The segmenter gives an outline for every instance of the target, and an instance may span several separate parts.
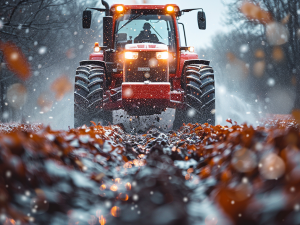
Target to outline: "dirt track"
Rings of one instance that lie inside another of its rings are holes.
[[[0,148],[0,208],[2,208],[0,219],[7,224],[132,224],[299,224],[298,213],[300,206],[300,197],[298,190],[300,186],[300,151],[299,127],[294,120],[273,118],[261,127],[254,128],[246,125],[217,126],[201,125],[186,125],[176,132],[162,133],[154,129],[143,135],[130,135],[125,133],[117,126],[105,127],[97,126],[66,131],[53,131],[48,127],[44,128],[39,125],[29,126],[1,125]]]

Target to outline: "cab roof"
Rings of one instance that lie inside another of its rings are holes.
[[[176,16],[177,17],[181,16],[181,12],[179,6],[175,4],[157,5],[129,5],[119,4],[115,4],[111,6],[110,10],[111,14],[115,15],[119,15],[123,13],[129,14],[133,14],[138,13],[138,14],[143,13],[155,13],[172,14]]]
[[[161,10],[166,9],[167,6],[173,6],[178,8],[180,12],[180,9],[178,5],[174,4],[158,5],[152,5],[148,4],[150,5],[145,4],[141,5],[129,5],[119,4],[115,4],[111,6],[111,9],[119,5],[123,5],[124,6],[126,10],[133,9],[153,9],[151,10],[156,9]]]

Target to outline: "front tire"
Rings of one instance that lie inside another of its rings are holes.
[[[75,81],[74,98],[74,126],[75,128],[83,126],[84,124],[87,126],[92,126],[91,120],[102,125],[108,125],[112,123],[112,111],[103,111],[103,95],[105,84],[105,75],[104,68],[100,66],[92,65],[88,65],[84,66],[79,66],[76,71]]]
[[[176,110],[175,119],[173,125],[173,129],[179,129],[183,124],[192,123],[192,124],[197,123],[203,124],[208,123],[215,126],[215,90],[214,73],[213,68],[207,65],[199,64],[194,64],[186,66],[184,74],[185,78],[184,82],[186,110]]]

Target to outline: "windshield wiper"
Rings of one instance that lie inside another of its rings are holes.
[[[137,15],[133,17],[120,27],[117,32],[118,32],[124,27],[134,20],[144,15],[142,14],[137,14]]]
[[[161,35],[156,31],[154,27],[150,24],[151,28],[158,34],[161,39],[163,39]]]

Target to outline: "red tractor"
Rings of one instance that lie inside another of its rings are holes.
[[[198,10],[198,23],[199,29],[206,29],[206,18],[203,9],[191,9],[180,10],[176,4],[160,5],[130,5],[116,4],[109,8],[108,2],[101,0],[106,9],[96,8],[88,8],[106,13],[103,19],[103,46],[95,43],[94,52],[89,56],[89,60],[81,61],[76,73],[75,80],[74,107],[74,126],[90,125],[90,121],[99,122],[103,125],[113,123],[112,111],[121,109],[125,110],[129,116],[139,116],[159,114],[169,108],[176,109],[175,118],[173,128],[177,129],[184,123],[208,123],[214,125],[215,121],[215,101],[214,72],[208,60],[198,59],[198,55],[194,51],[194,47],[180,46],[179,26],[182,25],[184,37],[186,43],[184,25],[178,22],[179,17],[187,12]],[[84,10],[83,15],[83,28],[90,28],[92,15],[91,10]]]

